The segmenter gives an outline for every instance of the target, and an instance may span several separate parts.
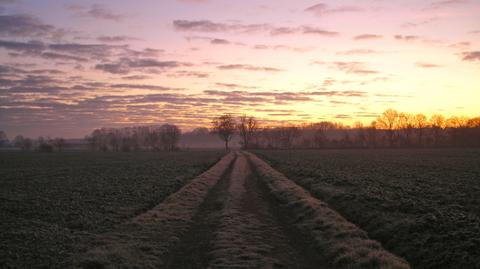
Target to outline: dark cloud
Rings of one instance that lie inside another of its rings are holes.
[[[23,72],[23,70],[10,66],[6,65],[1,65],[0,63],[0,75],[5,74],[21,72]]]
[[[231,24],[215,23],[208,20],[188,21],[190,20],[174,20],[173,23],[175,29],[179,31],[185,31],[208,32],[226,32],[234,29],[237,30],[241,30],[245,31],[248,27],[244,25],[235,24],[237,25]]]
[[[216,86],[225,87],[225,88],[238,89],[242,88],[243,89],[254,89],[258,88],[254,86],[249,86],[237,84],[231,83],[215,83]]]
[[[175,88],[160,86],[156,85],[140,84],[113,84],[109,86],[110,88],[127,89],[135,89],[160,91],[182,91],[186,89]]]
[[[255,109],[256,112],[260,112],[275,113],[288,113],[290,114],[298,112],[298,111],[291,109]]]
[[[302,32],[305,34],[313,34],[325,36],[332,37],[337,36],[340,34],[337,32],[327,31],[320,28],[307,26],[303,26],[302,28]]]
[[[269,45],[257,44],[252,47],[252,49],[259,50],[286,50],[298,52],[302,53],[305,52],[310,51],[313,49],[311,48],[306,48],[296,47],[285,45],[275,45],[271,46]]]
[[[164,51],[151,48],[147,48],[142,50],[136,50],[130,49],[128,45],[91,44],[71,43],[58,43],[48,44],[38,41],[21,42],[4,40],[0,40],[0,47],[8,50],[17,52],[19,53],[9,53],[10,56],[21,57],[36,57],[50,60],[61,61],[73,61],[81,63],[87,62],[92,63],[100,61],[107,62],[114,58],[135,58],[137,59],[135,64],[147,64],[145,59],[141,60],[137,58],[151,58],[157,56]]]
[[[464,50],[469,48],[471,44],[470,42],[466,41],[464,42],[460,42],[454,43],[449,45],[448,47],[455,49]]]
[[[123,56],[126,57],[155,57],[165,52],[164,51],[160,49],[146,48],[140,51],[129,49],[126,47],[120,47],[123,48]]]
[[[207,90],[203,92],[209,96],[218,97],[222,98],[216,100],[223,103],[236,104],[244,104],[248,103],[249,105],[260,104],[266,104],[275,102],[275,94],[267,95],[264,93],[262,94],[257,92],[235,91],[225,91],[211,90]]]
[[[110,43],[118,43],[131,41],[138,40],[137,38],[132,37],[128,36],[124,36],[120,35],[121,36],[101,36],[97,37],[97,40],[101,42]]]
[[[326,36],[336,36],[340,33],[329,31],[316,27],[305,25],[298,27],[279,27],[269,24],[247,24],[233,23],[235,24],[219,23],[213,22],[209,20],[199,20],[195,21],[185,20],[174,20],[173,23],[174,29],[178,31],[191,32],[230,32],[241,33],[264,32],[268,33],[273,36],[291,34],[314,34]]]
[[[363,91],[314,91],[316,92],[311,92],[308,94],[313,95],[320,96],[339,97],[364,97],[368,96],[368,93]]]
[[[358,12],[365,11],[361,8],[356,6],[342,6],[334,8],[330,8],[327,4],[323,3],[320,3],[309,7],[305,9],[306,12],[310,12],[318,16],[321,16],[336,13],[354,12]]]
[[[66,8],[76,13],[77,15],[87,17],[91,17],[97,19],[106,20],[110,20],[118,22],[122,21],[127,18],[127,15],[123,14],[116,13],[111,10],[105,6],[101,4],[94,4],[89,7],[86,7],[81,5],[71,4],[72,5],[67,5]]]
[[[74,55],[80,55],[97,59],[103,59],[113,55],[114,52],[120,50],[125,50],[129,47],[126,45],[116,45],[94,44],[67,43],[62,44],[50,44],[48,48],[55,51],[70,53]]]
[[[40,37],[49,36],[59,31],[55,27],[43,23],[37,18],[30,15],[15,14],[13,15],[0,15],[0,35],[9,36],[17,36],[36,37]]]
[[[412,35],[396,35],[393,37],[397,40],[410,41],[415,41],[420,39],[421,38],[420,36]]]
[[[338,114],[334,116],[335,118],[340,119],[350,119],[354,117],[352,115],[342,114]]]
[[[311,64],[326,65],[330,65],[344,72],[349,74],[366,75],[372,75],[377,74],[380,72],[374,70],[370,70],[365,67],[365,63],[363,62],[354,62],[356,61],[348,62],[339,61],[333,62],[327,62],[315,61]]]
[[[167,76],[170,77],[180,78],[181,77],[188,77],[203,78],[207,78],[209,77],[209,73],[204,72],[194,71],[180,70],[172,73],[168,73]]]
[[[222,97],[229,100],[234,100],[238,101],[243,100],[256,100],[259,102],[277,104],[286,104],[292,102],[297,102],[301,101],[306,102],[318,102],[318,97],[366,97],[368,93],[360,91],[324,91],[304,92],[282,91],[243,91],[238,90],[230,91],[207,90],[203,92],[211,96]]]
[[[220,38],[214,38],[202,36],[189,36],[185,37],[185,39],[190,42],[191,41],[199,40],[202,41],[206,41],[213,45],[230,45],[245,46],[245,44],[240,42],[234,42],[226,39]]]
[[[66,54],[62,54],[53,52],[45,52],[41,54],[41,56],[42,58],[52,60],[73,61],[80,62],[86,62],[89,60],[86,58],[80,57]]]
[[[33,53],[38,53],[46,48],[45,44],[39,41],[21,42],[4,40],[0,40],[0,48],[4,48],[10,50],[22,52]]]
[[[407,22],[403,24],[402,25],[403,28],[412,28],[421,26],[429,24],[439,20],[441,18],[435,17],[431,17],[433,18],[424,19],[412,22]]]
[[[133,76],[128,76],[122,77],[122,79],[127,80],[144,80],[152,78],[150,76],[142,75],[131,75]]]
[[[220,39],[214,38],[216,39],[213,39],[209,42],[212,44],[217,44],[226,45],[231,44],[231,42],[225,39]]]
[[[471,51],[469,52],[463,52],[462,54],[464,62],[465,61],[480,61],[480,51]]]
[[[436,1],[431,3],[429,7],[425,8],[428,9],[437,9],[450,6],[452,5],[456,5],[468,3],[468,0],[445,0],[441,1]]]
[[[422,68],[434,68],[443,67],[440,65],[431,63],[419,62],[418,62],[414,64],[417,65],[415,66]]]
[[[43,74],[52,75],[60,75],[65,73],[66,72],[54,69],[38,69],[28,70],[8,65],[0,65],[0,77],[4,77],[15,78],[15,79],[20,78],[24,75],[45,75]],[[11,82],[19,83],[23,82],[20,80],[11,80]],[[4,85],[0,85],[1,86],[6,86]]]
[[[286,93],[280,93],[275,95],[275,100],[280,101],[296,102],[300,101],[302,102],[313,101],[315,100],[311,97],[302,93],[288,92],[284,92]]]
[[[209,1],[207,0],[176,0],[179,2],[190,3],[201,4],[206,3]]]
[[[370,49],[353,49],[355,50],[350,50],[338,52],[335,54],[340,55],[353,55],[370,54],[374,54],[379,53],[378,51]]]
[[[246,64],[230,64],[228,65],[223,65],[217,66],[218,69],[223,70],[237,70],[256,71],[276,72],[280,72],[285,70],[271,67],[264,67],[254,66]]]
[[[372,34],[360,34],[362,35],[358,35],[353,38],[355,40],[365,40],[376,39],[380,39],[384,37],[382,35]]]
[[[295,27],[275,27],[271,28],[270,33],[273,36],[281,35],[294,34],[312,34],[330,37],[334,37],[339,35],[339,33],[338,32],[328,31],[318,27],[309,26],[307,25],[303,25],[305,26]]]
[[[112,11],[108,9],[104,6],[99,4],[93,4],[88,11],[88,14],[93,17],[99,19],[111,20],[116,21],[120,21],[124,19],[126,15],[118,14],[117,14]]]
[[[192,64],[175,61],[160,61],[155,59],[149,58],[134,59],[128,58],[121,58],[114,62],[98,64],[95,67],[95,69],[114,74],[127,74],[134,71],[138,71],[154,73],[158,72],[159,68],[161,70],[174,68],[184,66],[188,66]]]

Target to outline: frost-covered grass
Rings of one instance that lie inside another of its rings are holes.
[[[480,149],[400,149],[398,150],[310,150],[288,151],[256,151],[275,168],[319,198],[368,233],[369,237],[381,242],[383,246],[394,253],[407,259],[414,268],[480,268]]]
[[[280,204],[287,207],[295,218],[296,227],[307,237],[312,239],[316,251],[325,257],[326,260],[335,268],[409,268],[408,262],[388,252],[377,242],[369,239],[365,232],[353,224],[349,222],[325,203],[311,196],[309,193],[277,171],[272,168],[262,160],[252,154],[250,158],[255,167],[260,177],[266,184],[268,188]]]
[[[165,267],[170,252],[192,225],[192,220],[211,189],[212,189],[226,172],[234,157],[232,153],[227,155],[207,171],[200,175],[152,209],[136,217],[132,220],[117,226],[111,231],[99,236],[90,244],[93,248],[74,258],[75,267],[88,268],[160,268]]]
[[[135,216],[152,208],[181,187],[188,181],[207,169],[224,154],[218,151],[193,151],[191,152],[157,153],[106,153],[72,152],[49,154],[17,152],[4,152],[0,153],[0,258],[0,267],[43,267],[47,268],[64,267],[63,262],[79,247],[80,243],[97,234],[110,231],[117,225]]]

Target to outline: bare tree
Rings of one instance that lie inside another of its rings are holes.
[[[52,143],[55,148],[60,152],[64,149],[65,145],[66,144],[65,139],[61,138],[55,138]]]
[[[423,146],[423,141],[424,133],[425,129],[428,125],[427,117],[425,115],[421,114],[416,114],[414,120],[415,134],[416,132],[418,146]]]
[[[19,148],[26,151],[31,150],[33,144],[31,139],[29,138],[24,138],[22,135],[18,135],[14,138],[13,142],[13,146],[17,148]]]
[[[217,134],[224,142],[226,151],[230,150],[229,149],[229,142],[232,138],[235,133],[236,125],[235,119],[234,119],[232,115],[228,114],[224,114],[216,118],[212,121],[212,133]]]
[[[163,146],[165,150],[170,151],[172,151],[176,149],[179,141],[180,140],[181,132],[179,128],[175,125],[167,124],[165,124],[160,127],[160,139]]]
[[[52,145],[51,140],[49,137],[45,138],[41,136],[37,138],[36,145],[36,150],[40,152],[49,152],[47,153],[53,152],[53,148],[54,149]]]
[[[366,127],[366,134],[367,142],[368,146],[372,148],[376,148],[377,146],[377,124],[374,120],[367,129]]]
[[[237,126],[240,136],[242,140],[243,148],[247,149],[250,148],[252,140],[255,136],[259,128],[259,125],[257,120],[252,116],[248,117],[244,115],[239,118],[239,122]]]
[[[390,147],[392,147],[394,143],[395,134],[395,130],[397,127],[398,122],[399,114],[396,110],[391,109],[387,109],[387,110],[383,112],[381,116],[377,117],[377,126],[378,128],[386,130],[389,142]]]
[[[298,127],[294,126],[291,126],[287,127],[281,127],[277,129],[278,133],[278,137],[280,146],[285,149],[288,149],[292,148],[295,139],[300,136],[300,130]]]
[[[442,134],[445,127],[445,119],[443,115],[437,114],[431,115],[430,122],[433,134],[434,143],[435,147],[439,145],[442,138]]]
[[[405,113],[399,113],[398,120],[398,127],[401,131],[403,133],[404,143],[407,146],[411,146],[412,138],[413,133],[415,125],[415,116],[411,114]]]
[[[357,146],[362,148],[366,146],[367,144],[367,137],[365,129],[362,123],[360,122],[355,122],[354,127],[356,131],[354,140]]]
[[[4,147],[8,145],[9,143],[6,133],[4,131],[0,131],[0,147]]]
[[[23,146],[23,144],[25,139],[22,135],[18,135],[13,139],[12,143],[13,141],[13,146],[17,148],[22,148]]]
[[[328,130],[331,130],[336,128],[334,124],[330,122],[326,121],[322,121],[322,122],[315,124],[314,125],[315,130],[313,137],[314,144],[317,148],[321,148],[327,145],[328,139],[326,134]]]

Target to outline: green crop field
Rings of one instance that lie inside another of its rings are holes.
[[[29,268],[63,268],[71,255],[82,248],[85,242],[96,234],[111,230],[114,226],[150,209],[191,179],[207,169],[224,154],[218,151],[193,151],[188,152],[160,153],[156,152],[128,153],[106,153],[72,152],[49,154],[18,152],[0,152],[0,268],[16,267]]]
[[[480,264],[480,149],[449,149],[413,150],[338,150],[256,151],[258,155],[269,161],[271,165],[319,198],[325,201],[349,220],[367,231],[372,238],[380,241],[389,250],[400,256],[405,257],[414,268],[478,268]]]

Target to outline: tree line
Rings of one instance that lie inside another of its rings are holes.
[[[85,138],[90,149],[96,151],[150,151],[173,151],[178,149],[178,145],[181,135],[181,130],[176,125],[170,124],[165,124],[161,126],[146,126],[117,128],[103,128],[94,130],[92,133]]]
[[[65,139],[59,137],[55,138],[45,137],[41,136],[35,139],[25,137],[21,135],[17,135],[12,141],[8,140],[6,133],[0,130],[0,148],[13,147],[26,151],[33,151],[48,152],[61,151],[65,149],[66,143]]]
[[[221,115],[213,119],[210,128],[198,128],[191,132],[183,134],[175,124],[166,124],[159,126],[146,126],[115,128],[105,128],[95,129],[91,134],[86,136],[84,141],[90,150],[97,151],[173,151],[179,149],[180,138],[211,146],[210,134],[217,135],[223,142],[225,149],[228,150],[233,137],[237,135],[241,147],[245,149],[286,149],[303,148],[307,149],[336,148],[389,148],[412,147],[480,147],[480,117],[471,118],[455,116],[448,118],[438,114],[433,115],[429,118],[422,114],[412,114],[399,112],[389,108],[368,125],[358,122],[351,126],[336,122],[324,121],[309,124],[276,126],[261,126],[260,121],[252,116],[243,115],[238,117],[228,114]],[[62,151],[67,148],[68,144],[64,138],[39,137],[36,140],[19,135],[9,142],[6,133],[0,130],[0,147],[13,147],[27,151],[36,151],[47,152]]]
[[[273,127],[261,127],[258,120],[253,117],[242,116],[237,119],[228,113],[213,119],[211,129],[213,134],[217,134],[225,143],[225,149],[229,148],[228,143],[234,135],[240,135],[242,148],[274,149],[311,148],[371,148],[422,147],[480,147],[480,117],[472,118],[454,116],[447,119],[443,116],[438,114],[433,115],[429,118],[422,114],[412,114],[400,112],[389,108],[367,126],[359,122],[355,123],[354,126],[347,126],[340,123],[325,121],[308,124]]]

